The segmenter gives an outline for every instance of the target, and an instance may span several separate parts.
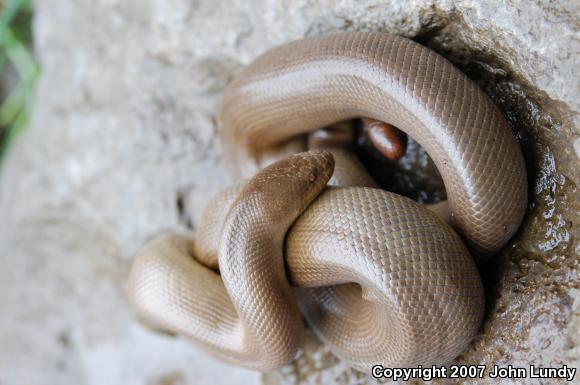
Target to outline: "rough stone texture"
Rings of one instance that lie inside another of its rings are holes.
[[[527,220],[513,243],[482,272],[488,292],[488,311],[481,335],[458,360],[464,363],[580,366],[580,326],[578,218],[580,87],[577,71],[580,47],[580,4],[576,1],[370,1],[281,1],[89,0],[77,1],[37,1],[36,46],[43,69],[31,128],[13,146],[0,177],[0,384],[269,384],[372,384],[365,375],[347,369],[310,335],[298,360],[290,367],[263,376],[216,362],[181,339],[152,333],[139,325],[125,303],[124,284],[133,254],[147,239],[167,229],[190,231],[209,197],[230,181],[220,162],[214,120],[223,87],[234,71],[268,48],[290,40],[342,30],[379,30],[413,37],[448,57],[484,88],[506,114],[523,147],[528,163],[532,195]],[[530,380],[506,380],[502,383],[538,383]],[[488,379],[469,383],[491,383]]]

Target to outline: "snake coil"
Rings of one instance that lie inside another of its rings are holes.
[[[372,364],[400,367],[448,363],[461,353],[477,333],[483,316],[484,294],[476,263],[483,263],[506,243],[520,225],[528,198],[523,155],[503,117],[480,89],[444,58],[408,39],[381,33],[352,32],[300,40],[270,50],[240,72],[226,89],[219,118],[221,134],[228,159],[239,176],[252,178],[223,191],[211,201],[197,226],[195,239],[173,233],[154,240],[139,253],[130,273],[129,298],[141,318],[156,326],[188,337],[222,359],[248,368],[263,371],[281,367],[293,359],[299,349],[303,326],[302,315],[328,348],[354,368],[367,372]],[[448,195],[449,225],[427,208],[411,200],[377,188],[349,152],[331,140],[323,151],[307,151],[301,135],[358,116],[392,124],[422,144],[440,170]]]

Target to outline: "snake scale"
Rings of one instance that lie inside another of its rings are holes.
[[[503,116],[479,88],[442,56],[408,39],[383,33],[350,32],[299,40],[271,49],[237,74],[226,89],[218,119],[224,152],[235,172],[245,180],[215,196],[197,225],[195,238],[176,234],[164,235],[144,247],[135,260],[129,279],[129,298],[140,317],[153,326],[186,336],[227,362],[262,371],[278,368],[290,362],[299,350],[304,318],[330,350],[354,368],[367,372],[372,364],[400,367],[448,363],[460,354],[475,336],[482,321],[485,299],[477,265],[485,262],[513,236],[523,218],[527,200],[527,183],[523,156]],[[448,224],[428,208],[404,197],[377,188],[339,139],[316,137],[314,131],[349,119],[362,117],[394,125],[424,147],[440,171],[448,196]],[[304,135],[310,133],[308,152]]]

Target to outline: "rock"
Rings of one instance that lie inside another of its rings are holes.
[[[108,0],[75,2],[57,0],[37,3],[35,39],[43,74],[38,89],[31,127],[17,141],[3,164],[0,182],[0,305],[0,384],[23,384],[253,384],[372,384],[365,375],[346,368],[310,335],[301,356],[292,366],[264,376],[217,362],[181,339],[154,333],[141,327],[125,302],[125,280],[134,253],[146,240],[165,230],[191,231],[210,196],[231,181],[220,162],[221,152],[215,136],[215,116],[223,88],[234,72],[268,48],[300,37],[346,30],[377,30],[409,36],[443,54],[479,83],[505,113],[525,152],[532,188],[527,219],[515,239],[483,272],[489,304],[481,334],[457,362],[495,365],[580,366],[580,315],[578,257],[578,206],[579,80],[576,74],[579,48],[579,4],[571,0],[556,3],[452,1],[283,1],[202,1]],[[491,383],[488,378],[469,383]],[[521,383],[539,383],[524,378]]]

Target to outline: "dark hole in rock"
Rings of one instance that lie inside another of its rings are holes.
[[[176,208],[179,220],[186,228],[192,230],[194,226],[190,217],[187,210],[186,203],[186,194],[182,191],[178,191],[176,198]]]
[[[355,124],[355,150],[357,155],[376,182],[384,189],[410,198],[423,204],[436,203],[446,199],[446,194],[443,181],[434,163],[424,149],[409,136],[408,141],[406,155],[397,161],[393,161],[380,154],[372,144],[367,133],[363,128],[361,123],[358,119]]]

